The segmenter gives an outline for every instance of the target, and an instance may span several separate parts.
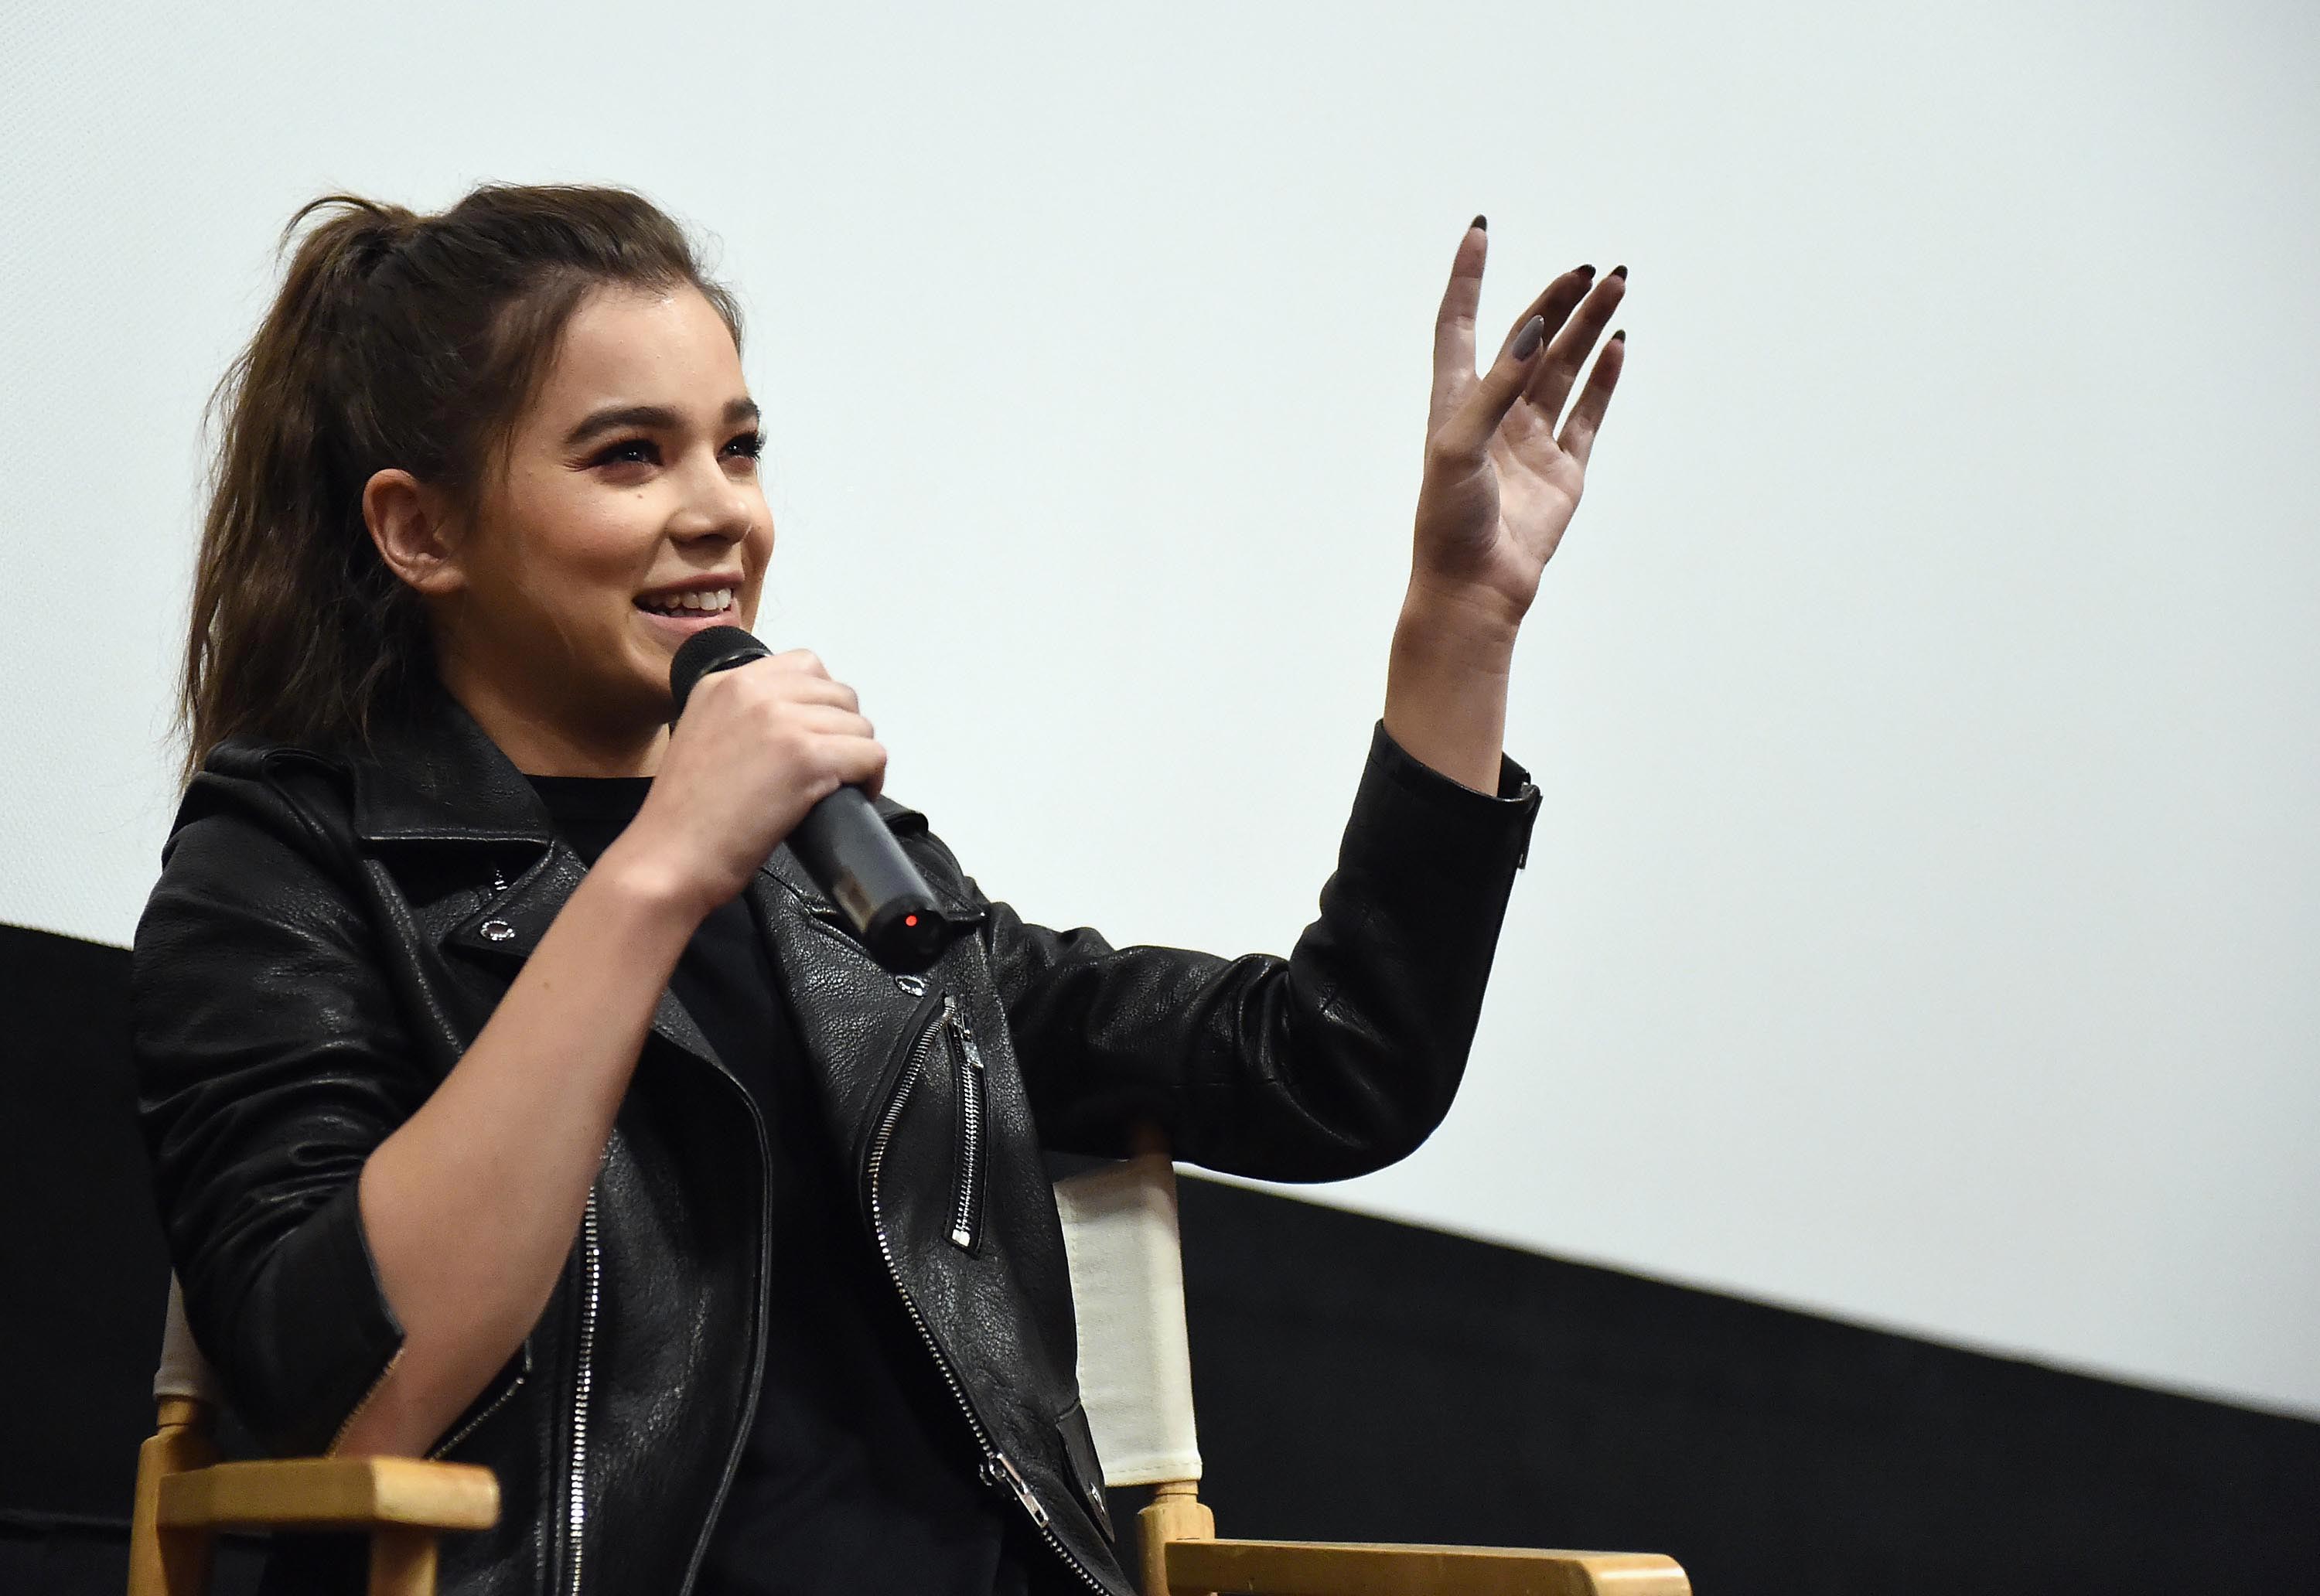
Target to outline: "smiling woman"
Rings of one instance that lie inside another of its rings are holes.
[[[775,534],[756,468],[763,442],[730,326],[698,286],[596,286],[574,305],[556,354],[504,441],[503,455],[470,506],[403,467],[377,470],[364,486],[362,512],[386,567],[426,603],[442,683],[524,771],[548,775],[649,775],[668,720],[668,657],[687,635],[714,624],[746,624],[755,612]]]
[[[608,428],[634,433],[634,448],[604,448],[596,486],[615,493],[619,473],[669,447],[704,400],[715,406],[720,453],[748,398],[739,371],[740,314],[730,295],[703,275],[681,229],[639,196],[605,188],[484,187],[440,217],[344,195],[316,200],[293,217],[289,237],[308,221],[273,309],[217,390],[218,465],[196,567],[184,691],[189,769],[233,735],[326,743],[361,739],[433,674],[428,597],[458,605],[463,579],[453,546],[482,558],[482,545],[464,538],[555,472],[577,473],[574,451]],[[603,367],[625,346],[618,335],[589,338],[597,384],[644,380],[655,391],[578,390],[555,360],[560,343],[623,315],[693,335],[682,351],[631,343],[631,369]],[[372,513],[392,512],[388,527],[413,562],[443,567],[430,594],[404,581],[405,569],[373,554]],[[570,412],[554,430],[533,401],[551,381]],[[698,390],[706,361],[721,386]],[[766,539],[771,526],[757,498],[755,520]]]
[[[610,189],[487,187],[435,218],[339,195],[300,240],[279,297],[220,394],[224,431],[195,590],[184,697],[194,770],[134,946],[133,1025],[143,1123],[189,1324],[249,1427],[279,1451],[444,1455],[491,1465],[508,1505],[500,1524],[446,1549],[449,1591],[1128,1591],[1078,1392],[1067,1269],[1044,1152],[1122,1156],[1155,1123],[1183,1159],[1264,1179],[1341,1179],[1404,1156],[1440,1121],[1455,1090],[1538,793],[1499,747],[1513,635],[1571,512],[1621,357],[1617,337],[1577,381],[1626,285],[1578,268],[1542,290],[1478,377],[1473,325],[1487,235],[1467,229],[1444,298],[1410,586],[1338,866],[1291,956],[1228,957],[1046,929],[985,897],[921,816],[880,795],[886,757],[853,692],[802,649],[707,676],[672,726],[671,657],[697,630],[754,620],[774,545],[732,299],[704,277],[679,227],[639,196]],[[843,784],[865,791],[963,935],[920,976],[880,969],[784,842],[811,806]],[[278,1542],[270,1591],[360,1589],[345,1545]]]

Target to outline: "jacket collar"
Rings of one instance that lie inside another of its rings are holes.
[[[354,828],[367,843],[494,845],[536,850],[538,857],[482,905],[446,929],[442,942],[490,964],[513,967],[527,960],[586,874],[577,855],[556,839],[552,820],[530,782],[460,704],[445,694],[435,693],[409,716],[376,735],[368,750],[349,760]],[[665,986],[657,1001],[649,1029],[667,1042],[722,1069],[725,1065],[681,1001]]]
[[[438,691],[408,716],[376,733],[368,750],[346,761],[352,785],[352,821],[367,843],[399,845],[453,844],[520,848],[536,855],[526,867],[511,871],[507,887],[445,929],[443,942],[491,964],[519,965],[531,954],[586,873],[576,854],[557,840],[549,814],[529,781],[458,702]],[[782,844],[762,864],[749,895],[769,930],[790,916],[802,916],[851,939],[844,915],[817,887],[788,846]],[[663,990],[651,1029],[688,1053],[720,1065],[713,1048],[673,992]],[[923,823],[922,816],[881,795],[875,807],[889,825]]]
[[[350,760],[354,827],[364,840],[374,843],[425,842],[524,843],[546,848],[555,839],[550,817],[529,782],[462,706],[446,694],[436,692],[407,717],[377,732],[369,749]]]
[[[345,762],[353,783],[353,822],[363,842],[410,845],[439,842],[522,849],[539,854],[505,893],[449,932],[451,941],[484,954],[527,958],[585,872],[569,848],[557,845],[555,824],[530,783],[451,694],[434,688],[410,712],[375,733],[368,749]],[[758,866],[758,884],[769,877],[784,888],[785,907],[845,931],[845,919],[784,842]],[[927,822],[917,811],[881,796],[876,810],[888,825],[913,829]]]
[[[381,730],[368,751],[349,760],[353,822],[358,834],[368,843],[458,843],[552,848],[556,839],[551,819],[530,783],[457,701],[437,689],[409,715]],[[815,884],[785,843],[775,848],[761,866],[817,918],[843,925],[843,917]],[[923,821],[918,812],[881,795],[875,807],[890,826]],[[555,872],[541,884],[552,901],[549,918],[577,883],[576,860],[568,882]],[[525,938],[519,928],[519,946],[528,953],[539,932]]]

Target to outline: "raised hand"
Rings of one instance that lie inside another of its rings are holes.
[[[1598,282],[1590,267],[1576,268],[1552,281],[1517,320],[1487,374],[1475,372],[1475,320],[1487,243],[1482,218],[1477,217],[1460,243],[1436,322],[1433,385],[1409,585],[1394,634],[1382,722],[1402,748],[1436,771],[1488,794],[1499,787],[1509,682],[1517,632],[1581,497],[1586,463],[1624,359],[1624,334],[1617,334],[1598,357],[1567,417],[1561,415],[1582,367],[1627,288],[1624,267]]]
[[[1592,267],[1578,267],[1552,280],[1515,322],[1487,373],[1475,371],[1475,321],[1487,247],[1484,221],[1478,217],[1461,240],[1437,318],[1424,476],[1417,511],[1412,597],[1445,601],[1485,624],[1518,625],[1534,599],[1543,568],[1556,549],[1581,498],[1586,463],[1622,366],[1625,333],[1618,333],[1601,350],[1566,418],[1562,413],[1584,364],[1627,289],[1625,267],[1597,281]]]

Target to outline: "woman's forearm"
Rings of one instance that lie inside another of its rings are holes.
[[[1479,792],[1497,794],[1516,622],[1488,602],[1420,589],[1413,583],[1394,632],[1383,716],[1386,730],[1405,751],[1439,773]]]
[[[421,1109],[372,1152],[360,1175],[359,1212],[385,1292],[406,1335],[400,1356],[339,1438],[338,1453],[420,1455],[479,1393],[531,1330],[566,1261],[660,993],[701,915],[675,884],[617,841],[574,892],[467,1052]]]

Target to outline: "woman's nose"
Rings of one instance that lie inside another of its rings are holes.
[[[690,462],[684,475],[682,502],[669,526],[672,535],[685,539],[712,539],[730,543],[743,539],[757,518],[758,495],[753,492],[754,479],[738,480],[714,459]]]

